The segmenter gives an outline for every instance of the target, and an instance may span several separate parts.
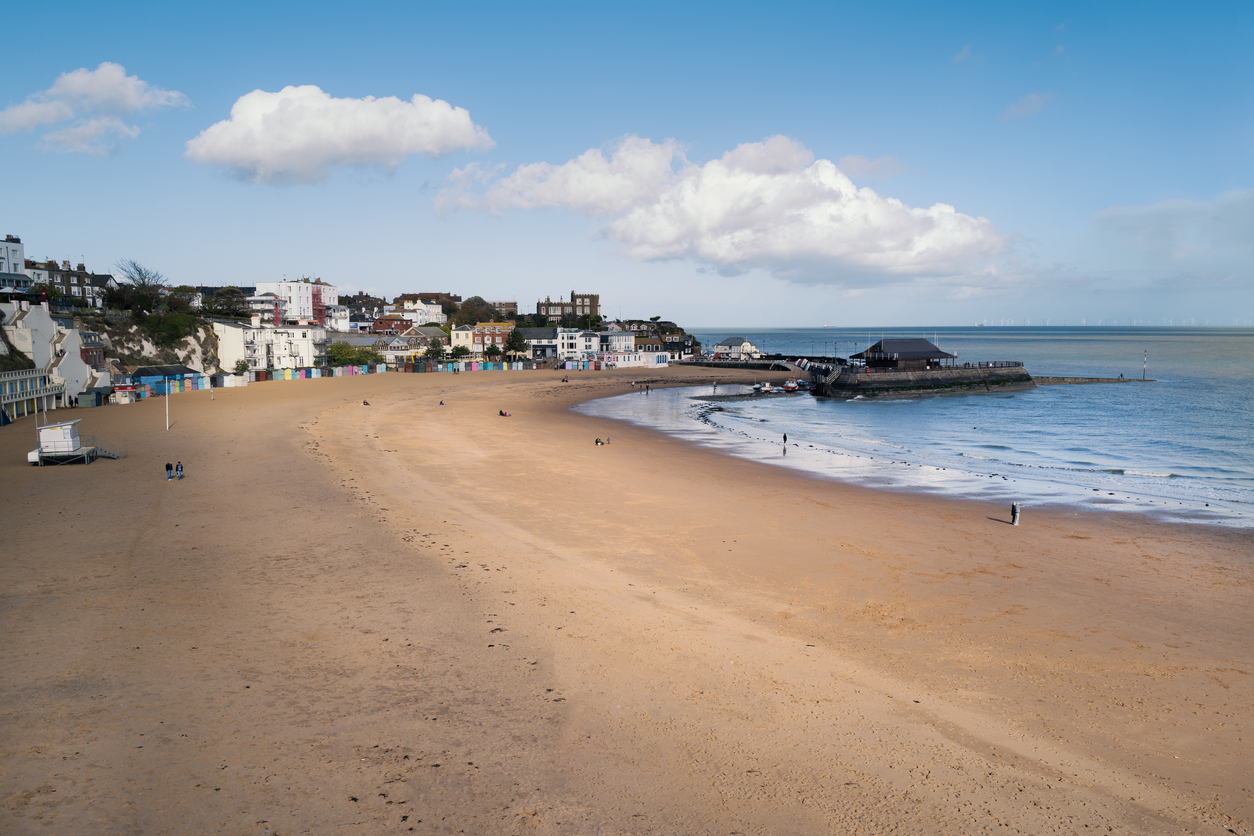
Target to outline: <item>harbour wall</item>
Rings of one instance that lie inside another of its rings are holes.
[[[833,397],[885,397],[909,395],[984,392],[1033,389],[1037,385],[1023,366],[984,368],[940,369],[923,371],[864,373],[858,367],[839,366],[830,374],[819,379],[816,393]]]

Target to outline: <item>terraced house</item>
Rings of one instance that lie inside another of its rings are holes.
[[[494,322],[482,322],[453,328],[451,334],[451,347],[455,348],[461,344],[470,350],[472,358],[476,360],[483,358],[488,347],[494,345],[504,354],[506,340],[516,324],[512,321],[500,323]]]
[[[30,278],[32,284],[44,284],[58,289],[73,304],[100,309],[105,307],[105,297],[109,289],[118,287],[118,281],[110,274],[96,274],[87,270],[85,264],[81,263],[72,268],[69,261],[62,261],[59,265],[54,259],[41,262],[27,259],[24,264],[25,272]]]

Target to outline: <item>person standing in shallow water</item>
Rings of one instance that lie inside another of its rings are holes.
[[[173,467],[172,463],[167,462],[165,468],[167,476],[167,481],[172,480],[173,476]]]

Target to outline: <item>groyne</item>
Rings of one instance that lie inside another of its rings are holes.
[[[1058,376],[1038,376],[1033,378],[1038,385],[1077,385],[1084,384],[1107,383],[1158,382],[1152,379],[1120,378],[1105,378]]]

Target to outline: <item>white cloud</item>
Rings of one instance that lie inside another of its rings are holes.
[[[969,44],[963,47],[958,53],[953,56],[952,60],[955,64],[964,62],[970,59],[972,55],[972,50]]]
[[[232,107],[230,118],[211,126],[186,144],[186,157],[196,162],[225,166],[241,178],[260,183],[282,184],[297,182],[310,183],[325,180],[333,168],[346,166],[371,167],[393,172],[411,153],[437,156],[459,150],[488,149],[495,145],[485,130],[472,122],[467,110],[419,94],[406,101],[395,97],[333,98],[315,85],[289,86],[276,93],[256,90],[239,98]]]
[[[1136,249],[1163,264],[1182,269],[1250,272],[1254,246],[1250,233],[1254,228],[1254,189],[1229,191],[1208,202],[1185,200],[1168,200],[1144,206],[1111,207],[1094,215],[1094,226],[1103,234],[1117,242],[1133,244]]]
[[[1053,93],[1042,94],[1032,93],[1022,97],[1015,103],[1007,107],[998,117],[999,121],[1005,122],[1039,113],[1047,102],[1053,98]]]
[[[70,125],[43,135],[40,144],[50,149],[103,155],[116,148],[116,140],[123,137],[134,138],[140,132],[138,127],[126,125],[119,117],[155,108],[187,105],[188,101],[183,94],[153,86],[135,76],[128,76],[121,65],[104,61],[94,71],[83,68],[62,74],[49,89],[32,94],[22,103],[0,111],[0,134],[28,132],[44,126],[79,120]]]
[[[0,133],[5,134],[30,131],[43,125],[65,121],[73,117],[73,110],[68,104],[58,101],[36,101],[29,99],[24,103],[12,106],[0,112]]]
[[[600,149],[593,149],[560,166],[542,162],[522,165],[510,176],[493,182],[482,196],[469,194],[466,187],[475,181],[488,181],[491,176],[474,164],[455,171],[451,179],[455,185],[442,191],[437,198],[437,208],[442,211],[455,207],[474,208],[497,213],[510,209],[571,208],[592,215],[616,215],[657,197],[674,175],[672,167],[675,158],[682,159],[682,149],[671,139],[658,144],[633,136],[625,138],[608,161]]]
[[[850,155],[841,158],[838,163],[839,170],[852,177],[882,180],[895,176],[905,171],[905,167],[892,156],[882,156],[873,160],[857,155]]]
[[[967,216],[942,203],[920,210],[856,185],[831,160],[815,160],[811,151],[789,137],[777,136],[758,143],[746,143],[703,165],[689,163],[676,143],[628,137],[616,146],[608,158],[597,148],[559,166],[542,163],[520,166],[513,174],[496,180],[474,168],[457,171],[437,200],[438,209],[468,208],[499,213],[512,208],[569,208],[608,218],[601,234],[622,245],[626,256],[639,260],[689,258],[729,274],[759,267],[796,282],[881,283],[886,278],[970,274],[1003,249],[1004,241],[987,219]],[[471,190],[478,183],[487,183],[482,192]]]
[[[59,130],[48,132],[41,137],[41,144],[58,151],[87,153],[97,156],[103,156],[112,152],[116,146],[115,139],[120,137],[135,138],[140,132],[137,127],[127,125],[116,116],[102,116],[93,119],[80,121]]]
[[[183,93],[154,87],[135,76],[127,76],[123,66],[105,61],[96,70],[90,71],[83,68],[61,75],[45,94],[48,98],[66,102],[77,109],[119,115],[125,115],[153,108],[189,104]]]

